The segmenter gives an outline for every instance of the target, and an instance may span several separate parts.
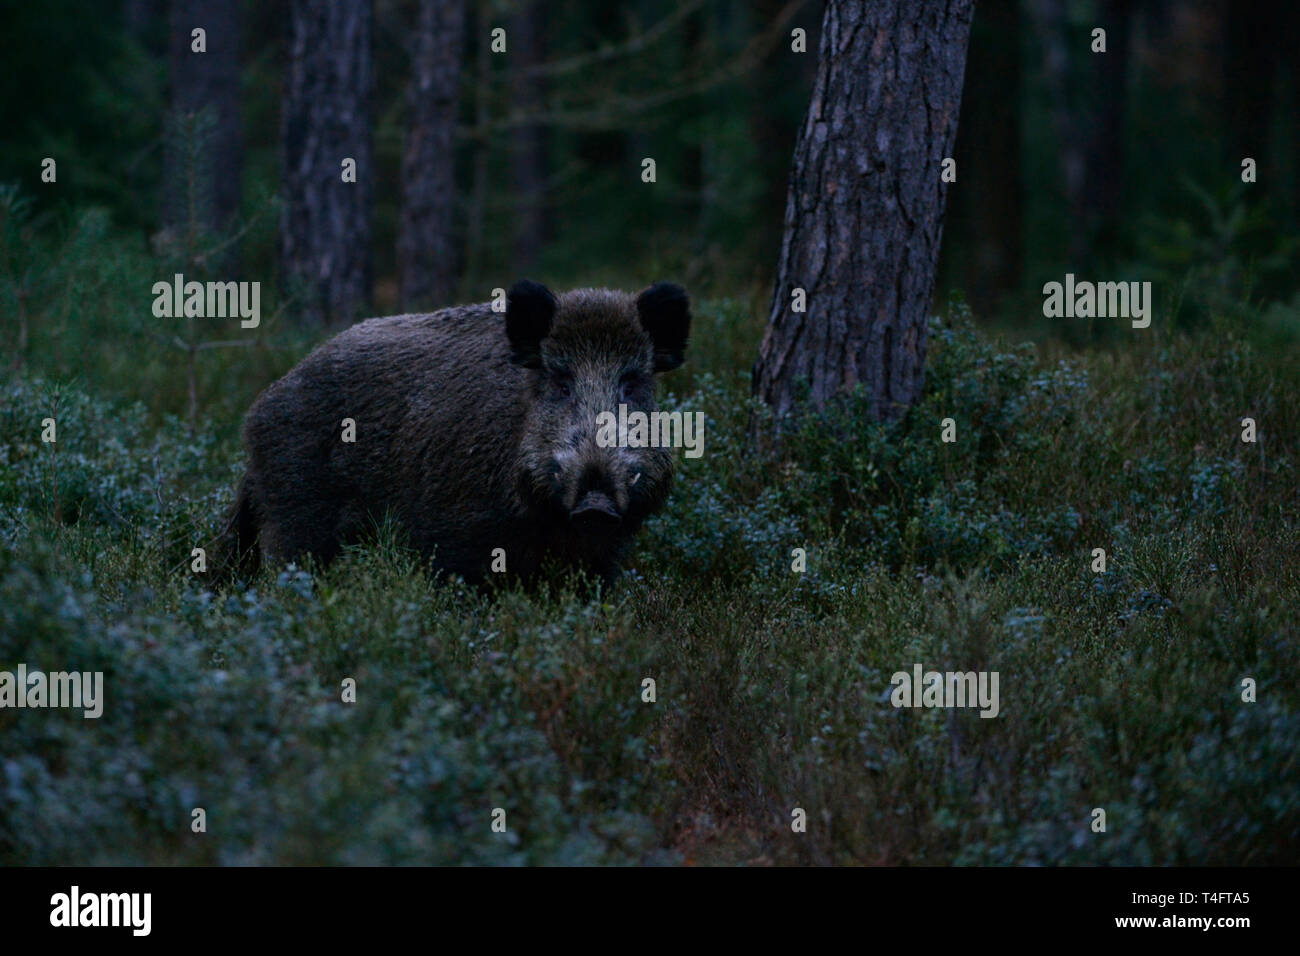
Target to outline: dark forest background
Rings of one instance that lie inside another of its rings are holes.
[[[108,698],[100,720],[66,709],[0,709],[0,864],[731,863],[1062,865],[1294,864],[1300,840],[1300,127],[1300,5],[1282,0],[978,0],[956,134],[957,181],[926,198],[947,216],[932,308],[858,310],[852,292],[875,277],[865,256],[890,229],[926,248],[906,281],[928,289],[932,232],[913,221],[851,223],[863,242],[804,318],[928,330],[924,383],[887,421],[860,387],[776,430],[751,376],[773,303],[792,155],[818,71],[820,2],[307,0],[0,0],[0,665],[104,672]],[[486,300],[524,275],[563,288],[679,280],[693,295],[688,361],[659,387],[661,408],[706,415],[706,454],[681,461],[666,509],[646,523],[624,577],[595,601],[569,578],[487,594],[429,573],[392,527],[325,567],[265,567],[253,581],[218,587],[195,555],[221,531],[244,467],[239,424],[256,394],[356,316]],[[920,662],[928,669],[1001,673],[1001,714],[890,706],[890,675]],[[1095,281],[1152,281],[1153,321],[1044,319],[1042,286],[1069,273]],[[260,281],[262,322],[154,318],[152,285],[180,271],[187,279]],[[907,55],[912,77],[961,58],[968,4],[891,0],[863,9],[835,0],[828,33],[871,21],[935,40],[938,21],[962,21],[938,56]],[[840,168],[905,151],[876,145],[929,119],[904,95],[866,144],[832,142]],[[870,75],[876,62],[861,32],[825,63],[848,83]],[[897,209],[888,176],[845,177],[876,209]],[[192,24],[207,29],[207,54],[187,53]],[[358,159],[358,183],[340,184],[340,157]],[[508,55],[489,52],[494,28],[507,29]],[[57,183],[41,182],[43,158],[57,159]],[[641,182],[642,158],[656,159],[657,183]],[[1090,52],[1096,26],[1107,29],[1107,53]],[[807,31],[807,54],[791,52],[792,30]]]
[[[412,0],[376,0],[355,69],[373,75],[373,94],[356,102],[355,133],[373,133],[373,161],[362,158],[356,210],[366,224],[341,242],[357,256],[358,312],[382,313],[486,298],[491,288],[533,273],[558,286],[603,283],[637,289],[653,276],[672,276],[700,295],[768,296],[779,245],[790,159],[816,65],[820,5],[812,2],[465,2],[439,22]],[[949,204],[936,302],[961,289],[982,319],[1037,326],[1042,283],[1071,270],[1080,276],[1211,282],[1223,302],[1284,302],[1294,322],[1295,234],[1300,212],[1300,138],[1296,125],[1300,24],[1294,3],[1218,0],[987,0],[977,6],[956,149],[960,182]],[[120,3],[53,0],[39,5],[5,3],[0,182],[15,183],[36,215],[67,223],[92,204],[107,211],[113,228],[159,250],[187,229],[186,142],[196,141],[199,226],[223,240],[222,277],[254,278],[287,294],[277,200],[297,188],[284,162],[285,105],[294,23],[311,5],[269,0],[232,5],[222,0],[126,0]],[[455,89],[454,183],[439,190],[425,242],[403,244],[403,154],[423,122],[411,56],[421,43],[437,57],[429,80]],[[190,23],[208,25],[208,54],[188,53]],[[39,162],[48,155],[59,160],[59,186],[42,188]],[[1097,23],[1108,26],[1108,53],[1089,53],[1089,33]],[[1244,185],[1236,171],[1247,155],[1260,165],[1258,183]],[[490,30],[506,27],[510,55],[490,53]],[[641,184],[640,160],[655,157],[659,182]],[[791,29],[807,30],[808,54],[791,53]],[[401,285],[404,270],[430,273],[429,280]],[[459,43],[449,48],[446,17],[461,27]],[[310,304],[299,300],[286,314],[312,318]],[[366,21],[369,3],[344,3]],[[225,50],[237,46],[237,71]]]

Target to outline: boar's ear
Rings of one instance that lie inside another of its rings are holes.
[[[557,304],[555,297],[544,285],[530,280],[520,280],[513,285],[507,295],[507,304],[505,321],[507,337],[512,349],[511,360],[514,364],[529,368],[541,367],[540,342],[549,333]]]
[[[689,299],[684,289],[676,284],[661,281],[654,284],[642,292],[636,301],[641,325],[650,336],[654,345],[654,371],[659,372],[670,371],[683,364],[690,324]]]

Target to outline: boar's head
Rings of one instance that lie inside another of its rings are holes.
[[[662,506],[672,480],[673,459],[670,449],[651,447],[603,447],[598,438],[600,412],[653,412],[656,376],[682,365],[690,326],[689,300],[682,287],[659,282],[635,296],[607,290],[579,289],[556,297],[541,284],[524,280],[515,284],[508,293],[505,325],[513,363],[528,370],[529,404],[519,451],[518,490],[529,508],[583,537],[599,539],[633,533],[645,517]]]

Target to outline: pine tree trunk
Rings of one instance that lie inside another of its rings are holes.
[[[328,3],[294,0],[291,4],[290,65],[286,79],[282,126],[284,161],[284,202],[280,234],[283,277],[290,293],[299,295],[298,313],[305,324],[346,322],[355,319],[368,303],[371,279],[371,217],[374,177],[371,110],[373,82],[371,43],[372,13],[370,0],[334,0]],[[356,182],[343,182],[344,159],[356,160]]]
[[[896,0],[867,4],[844,0],[828,0],[823,22],[817,79],[797,144],[787,204],[784,236],[769,323],[754,371],[754,391],[782,417],[791,413],[804,395],[814,407],[823,407],[837,394],[860,385],[866,389],[876,418],[896,417],[919,398],[923,382],[928,317],[942,231],[946,186],[940,179],[942,160],[953,153],[973,1]],[[806,313],[792,311],[792,291],[806,290]]]
[[[463,0],[418,0],[414,29],[411,36],[411,71],[408,90],[409,117],[402,166],[402,201],[397,250],[401,303],[406,309],[439,307],[452,304],[458,273],[458,251],[454,239],[456,229],[455,136],[459,99],[465,8]]]

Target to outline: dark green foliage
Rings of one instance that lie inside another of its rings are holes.
[[[1134,339],[1133,351],[1049,360],[987,340],[958,309],[935,325],[926,399],[898,423],[870,424],[855,397],[802,425],[780,448],[752,449],[747,381],[723,347],[666,406],[707,413],[705,457],[683,461],[669,508],[646,526],[634,567],[617,590],[592,603],[566,581],[540,593],[481,595],[453,582],[431,582],[390,533],[320,574],[268,569],[247,589],[212,594],[189,569],[189,549],[212,536],[237,476],[233,447],[183,423],[30,377],[13,378],[0,399],[0,665],[105,671],[107,702],[98,722],[67,711],[0,710],[0,862],[468,862],[1287,863],[1300,831],[1300,651],[1300,537],[1295,472],[1300,430],[1296,368],[1238,338]],[[999,671],[1002,715],[892,708],[889,675],[919,662],[927,668]],[[700,328],[745,324],[735,304],[699,305]],[[1240,442],[1240,416],[1258,420],[1259,444]],[[58,444],[40,442],[40,419],[57,417]],[[190,833],[190,810],[207,809],[208,833]],[[791,833],[790,810],[808,810],[808,833]],[[507,810],[508,835],[489,831],[494,807]],[[1107,574],[1090,572],[1092,548],[1107,549]],[[1240,702],[1242,678],[1258,681],[1258,703]],[[1107,833],[1089,831],[1092,808],[1107,809]],[[942,418],[956,419],[957,443],[939,442]],[[791,574],[792,549],[807,549],[808,572]],[[357,680],[357,704],[341,703],[341,681]],[[645,677],[657,681],[657,703],[640,700]]]
[[[425,575],[391,531],[321,573],[269,568],[247,588],[214,592],[189,571],[192,549],[214,539],[239,475],[238,424],[254,397],[317,343],[285,328],[293,294],[276,276],[281,104],[287,54],[284,4],[242,3],[243,216],[231,235],[191,237],[162,229],[169,87],[166,18],[131,27],[121,3],[5,3],[0,78],[0,375],[0,665],[105,671],[107,702],[97,722],[68,711],[0,709],[0,863],[512,863],[757,862],[1137,864],[1293,863],[1300,838],[1300,389],[1294,66],[1275,49],[1237,49],[1279,93],[1269,107],[1216,86],[1230,5],[1197,1],[1183,17],[1143,13],[1124,103],[1122,213],[1083,260],[1068,251],[1081,222],[1068,214],[1044,46],[1025,15],[1014,30],[981,29],[995,61],[1020,47],[1024,73],[1005,106],[1022,114],[1018,164],[963,164],[953,193],[979,194],[994,176],[1022,187],[1024,270],[995,313],[979,319],[1042,339],[1039,348],[996,343],[955,303],[933,326],[924,399],[896,423],[871,423],[860,395],[801,422],[779,447],[753,447],[771,423],[749,399],[749,372],[767,315],[795,133],[809,102],[821,9],[810,2],[778,24],[785,2],[695,5],[653,34],[670,12],[583,1],[547,6],[540,203],[547,234],[532,274],[559,287],[679,280],[700,296],[687,360],[663,406],[706,413],[705,457],[683,461],[668,508],[644,529],[634,566],[615,592],[590,602],[577,582],[489,597]],[[512,240],[523,203],[513,169],[520,119],[510,60],[484,54],[486,22],[467,28],[456,162],[462,302],[520,278]],[[396,312],[395,249],[408,70],[402,4],[376,4],[375,312]],[[155,320],[150,287],[176,273],[263,283],[257,346],[196,350],[192,429],[186,347],[232,339],[233,322]],[[1084,279],[1154,281],[1154,325],[1137,333],[1121,321],[1044,321],[1041,286],[1071,270]],[[999,670],[1001,716],[891,708],[889,677],[919,661],[927,668]],[[989,222],[949,218],[939,294],[972,268]],[[1246,185],[1229,132],[1239,117],[1277,128]],[[1085,50],[1097,3],[1068,3],[1068,34]],[[1072,87],[1097,101],[1092,54],[1072,59]],[[789,50],[794,26],[809,30],[809,55]],[[58,183],[39,181],[44,157],[58,159]],[[1258,422],[1258,444],[1239,441],[1244,416]],[[793,807],[808,810],[808,833],[790,832]],[[208,833],[190,832],[192,808],[206,808]],[[508,834],[490,833],[494,807],[507,810]],[[1243,678],[1258,681],[1258,703],[1240,702]],[[1089,831],[1092,808],[1107,810],[1107,833]],[[43,418],[57,419],[58,443],[41,442]],[[646,156],[657,159],[657,183],[639,181]],[[1095,547],[1107,550],[1107,573],[1089,570]],[[355,705],[339,698],[346,677],[359,683]],[[641,702],[643,679],[657,681],[657,703]],[[806,549],[807,572],[791,573],[794,548]],[[938,440],[950,416],[958,441]]]

